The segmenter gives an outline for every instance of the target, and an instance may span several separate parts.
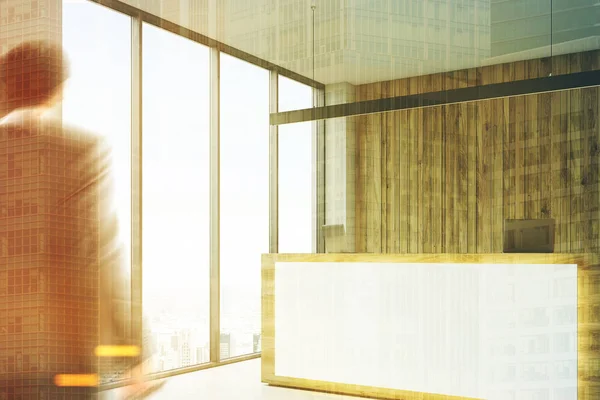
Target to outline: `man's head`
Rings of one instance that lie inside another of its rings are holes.
[[[45,41],[32,41],[19,44],[0,58],[0,114],[7,113],[19,108],[48,105],[61,95],[62,86],[68,75],[67,63],[61,46]]]

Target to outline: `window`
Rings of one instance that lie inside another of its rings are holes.
[[[261,351],[261,254],[269,252],[269,75],[268,71],[221,53],[220,130],[220,225],[221,339],[221,359],[229,358]]]
[[[143,306],[144,318],[143,331],[145,350],[153,353],[145,372],[156,372],[209,362],[209,248],[210,220],[209,195],[209,53],[206,47],[149,25],[143,25],[143,215]]]
[[[278,173],[279,177],[278,184],[279,253],[313,253],[313,243],[317,243],[313,238],[313,221],[315,217],[313,213],[313,201],[316,197],[314,183],[313,154],[314,154],[312,134],[313,121],[293,124],[279,126]],[[279,111],[308,108],[312,107],[312,88],[286,78],[279,77]]]

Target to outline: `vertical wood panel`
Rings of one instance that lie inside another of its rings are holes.
[[[511,98],[504,98],[502,105],[502,121],[503,125],[502,150],[502,185],[503,201],[501,227],[496,226],[496,229],[504,230],[504,219],[515,219],[516,211],[516,157],[515,145],[514,114],[514,103]],[[507,63],[503,65],[503,82],[513,82],[515,79],[515,63]],[[504,235],[501,233],[499,246],[501,252],[503,249]]]
[[[551,117],[550,124],[550,161],[551,165],[550,176],[551,208],[550,216],[555,220],[555,252],[561,252],[562,220],[561,206],[562,202],[561,181],[561,145],[563,137],[563,133],[561,124],[560,103],[560,92],[554,92],[550,94]]]
[[[491,79],[493,83],[500,83],[504,82],[504,69],[502,64],[497,64],[499,65],[494,65],[492,68],[492,77]]]
[[[448,147],[447,144],[449,130],[453,120],[449,118],[450,107],[446,105],[441,106],[441,160],[441,185],[442,189],[441,194],[441,248],[440,253],[450,252],[447,245],[450,232],[453,228],[448,226],[447,221],[454,222],[448,215],[450,211],[449,206],[449,201],[448,177],[447,154]],[[454,80],[455,82],[454,72],[448,72],[441,75],[441,90],[449,90],[454,88]]]
[[[593,158],[593,166],[596,176],[596,189],[594,203],[596,205],[595,214],[595,222],[593,229],[595,241],[594,254],[600,254],[600,123],[597,118],[600,118],[600,86],[599,88],[595,88],[596,92],[595,131],[595,144],[592,148],[591,155]],[[595,67],[600,69],[600,51],[597,56]]]
[[[367,226],[366,249],[367,253],[380,253],[382,250],[381,244],[382,214],[382,197],[381,184],[382,180],[381,167],[381,115],[377,114],[367,115],[368,132],[366,148],[368,156],[366,183],[367,199]]]
[[[467,245],[468,253],[477,253],[477,239],[478,235],[477,214],[478,216],[477,207],[477,176],[478,134],[477,136],[478,106],[474,103],[470,103],[466,104],[467,112],[466,116],[467,120],[468,143],[467,166]]]
[[[398,180],[396,183],[396,189],[398,201],[397,214],[397,218],[399,229],[398,233],[399,237],[398,252],[403,253],[409,253],[410,234],[409,227],[410,210],[409,206],[410,178],[409,170],[410,166],[409,153],[409,140],[408,111],[395,112],[396,118],[398,136],[397,145],[397,152],[399,159],[399,169]],[[395,85],[395,94],[399,96],[408,94],[408,86],[402,83]]]
[[[525,137],[524,133],[525,127],[525,96],[520,96],[509,99],[514,103],[514,108],[511,106],[511,112],[514,112],[515,146],[515,157],[516,173],[515,180],[516,184],[515,191],[515,219],[521,219],[525,218],[525,206],[527,199],[526,195],[525,176]],[[525,75],[525,66],[524,62],[515,63],[515,80],[524,79]]]
[[[525,155],[525,180],[527,199],[526,203],[525,218],[540,218],[539,195],[539,183],[540,179],[539,162],[538,131],[538,118],[537,109],[538,95],[525,96],[525,144],[526,148]]]
[[[539,59],[530,59],[532,60],[527,60],[525,61],[526,69],[526,78],[528,79],[532,79],[539,78],[540,76],[541,64],[541,60]]]
[[[456,251],[459,253],[465,253],[469,252],[468,245],[468,223],[469,219],[468,212],[468,162],[469,150],[467,114],[467,104],[461,104],[457,106],[457,113],[456,117],[458,122],[457,130],[456,173],[455,177],[456,181],[455,185],[456,189],[456,198],[454,202],[455,207],[454,212],[454,224],[458,237],[457,239],[458,243]]]
[[[550,57],[546,57],[541,59],[540,58],[539,71],[539,77],[546,77],[551,76],[553,63],[551,58]]]
[[[552,74],[555,75],[561,75],[568,74],[569,72],[568,65],[569,67],[569,57],[566,53],[565,55],[561,55],[552,57]]]
[[[470,150],[468,111],[468,104],[463,103],[458,105],[457,117],[458,119],[458,136],[457,175],[458,199],[456,204],[458,208],[457,222],[454,229],[458,230],[458,253],[469,253],[469,222],[470,218],[468,213],[469,207],[469,182],[468,177]],[[468,70],[454,71],[455,81],[455,88],[464,88],[469,87]]]
[[[417,94],[421,93],[421,84],[420,86],[421,81],[420,77],[412,77],[408,79],[409,86],[408,84],[409,95]]]
[[[380,120],[380,138],[379,142],[380,150],[380,158],[379,163],[376,162],[376,168],[379,164],[380,175],[381,173],[380,188],[381,193],[380,202],[380,227],[381,243],[379,252],[385,253],[390,252],[388,245],[388,231],[390,227],[388,224],[388,167],[387,165],[389,153],[389,140],[388,117],[392,114],[388,113],[379,114]],[[382,96],[384,95],[385,91],[382,91]]]
[[[408,125],[407,138],[408,155],[407,159],[408,163],[409,189],[407,194],[408,200],[408,253],[416,253],[420,251],[419,240],[419,208],[420,194],[418,181],[420,165],[419,144],[418,144],[420,136],[418,116],[419,110],[406,110],[406,116]]]
[[[442,107],[434,107],[432,110],[432,149],[431,153],[432,169],[432,201],[431,205],[432,227],[432,253],[440,253],[443,251],[442,240],[442,227],[445,221],[442,221],[443,197],[443,188],[442,184],[443,180],[443,169],[442,165],[443,153],[442,126],[443,118]],[[436,84],[435,79],[433,84]]]
[[[420,253],[425,251],[423,245],[423,240],[425,233],[426,227],[424,227],[422,221],[425,209],[424,203],[426,187],[424,184],[424,175],[423,171],[424,165],[424,146],[426,134],[423,119],[424,110],[419,108],[418,110],[414,110],[415,116],[414,120],[416,127],[411,127],[411,129],[415,129],[416,139],[416,148],[417,162],[415,166],[416,170],[416,204],[417,215],[416,219],[415,228],[417,233],[416,237],[417,245],[417,252]]]
[[[432,126],[433,112],[432,108],[423,109],[421,121],[423,128],[422,139],[421,144],[422,164],[420,180],[422,183],[422,199],[421,204],[422,208],[420,228],[422,232],[421,237],[421,245],[424,253],[431,253],[433,246],[432,240],[433,236],[432,215],[432,199],[433,195],[432,190],[432,154],[433,130]]]
[[[444,176],[443,174],[444,168],[442,164],[444,159],[443,142],[444,141],[443,132],[445,121],[445,115],[443,106],[433,107],[432,123],[433,133],[432,164],[433,168],[432,179],[433,192],[432,205],[432,231],[433,235],[432,242],[433,245],[432,252],[437,253],[443,252],[444,245],[443,240],[444,212],[443,208],[444,204],[444,186],[443,188]],[[438,73],[431,76],[430,91],[443,90],[445,79],[445,74]]]
[[[511,82],[515,81],[515,63],[506,63],[502,65],[503,69],[503,82]]]
[[[443,186],[445,190],[445,217],[443,230],[444,232],[444,251],[448,253],[456,253],[458,243],[455,222],[457,219],[456,204],[457,198],[456,183],[455,179],[456,175],[457,152],[456,139],[458,132],[457,126],[458,120],[457,112],[459,107],[455,105],[450,105],[445,108],[445,130],[444,134],[445,140],[445,177]]]
[[[553,146],[552,155],[555,170],[552,179],[553,203],[553,216],[556,220],[555,235],[555,251],[560,252],[568,252],[570,247],[569,244],[569,225],[570,215],[568,211],[570,192],[567,176],[568,172],[567,168],[568,150],[568,122],[566,116],[567,92],[562,92],[552,93],[552,142]],[[560,75],[569,73],[569,55],[562,55],[557,57],[553,57],[552,64],[552,73],[556,75]]]
[[[487,253],[491,252],[491,217],[492,211],[490,193],[491,171],[491,144],[490,101],[477,102],[478,111],[477,130],[478,141],[477,146],[477,224],[478,231],[477,248],[477,253]]]
[[[503,149],[504,127],[504,99],[497,99],[490,101],[491,139],[491,167],[492,171],[491,176],[491,181],[492,185],[491,192],[491,204],[492,208],[491,221],[491,251],[495,253],[502,252],[503,248]],[[500,74],[497,73],[495,79],[500,79]]]
[[[503,219],[515,219],[515,195],[516,184],[515,177],[516,173],[515,154],[514,103],[513,99],[506,98],[503,103],[504,120],[505,126],[503,140]]]
[[[560,93],[560,106],[561,130],[563,134],[561,141],[561,172],[560,176],[561,180],[560,186],[561,190],[561,251],[566,253],[571,251],[571,211],[570,207],[571,197],[570,158],[571,145],[570,138],[570,120],[569,116],[570,108],[570,94],[567,90]]]
[[[539,122],[538,129],[539,151],[540,190],[540,211],[539,218],[550,218],[552,214],[552,194],[551,190],[552,184],[552,166],[551,143],[551,131],[550,133],[552,113],[551,107],[552,95],[549,93],[543,93],[538,96],[538,112]]]
[[[382,158],[381,163],[381,175],[382,179],[381,184],[382,199],[381,212],[381,252],[388,253],[392,252],[393,240],[395,233],[391,208],[390,195],[390,173],[393,177],[393,167],[390,163],[393,151],[391,146],[393,133],[393,129],[391,124],[393,113],[382,113],[381,116],[381,154]],[[381,91],[380,98],[389,98],[393,93],[393,87],[389,81],[381,83]]]
[[[478,68],[478,85],[487,85],[495,83],[493,80],[494,79],[493,66],[486,66]]]
[[[573,53],[568,55],[569,69],[569,73],[576,73],[581,72],[583,71],[582,62],[582,54],[580,53]]]
[[[397,146],[399,170],[398,177],[396,184],[396,193],[398,201],[397,213],[396,217],[398,225],[398,244],[397,251],[400,253],[408,253],[409,234],[408,225],[409,214],[408,199],[410,184],[408,170],[409,166],[408,153],[408,137],[407,112],[396,114],[398,126],[398,136]]]
[[[598,207],[598,190],[597,157],[595,153],[597,152],[597,141],[596,132],[598,123],[597,106],[597,88],[587,88],[582,90],[583,132],[584,139],[582,143],[583,148],[582,153],[582,178],[583,194],[582,227],[584,244],[583,249],[588,252],[596,251],[594,232],[593,225],[599,223],[596,219],[596,211]]]
[[[399,240],[400,229],[398,215],[400,211],[399,188],[398,189],[400,171],[399,154],[399,113],[388,113],[387,117],[388,129],[388,138],[387,169],[387,215],[389,230],[387,234],[388,250],[391,253],[399,253]]]
[[[574,252],[579,251],[583,247],[581,241],[582,237],[580,229],[581,217],[581,207],[580,207],[582,196],[581,173],[580,147],[581,135],[581,103],[580,99],[581,95],[581,90],[572,90],[567,92],[569,93],[569,107],[566,113],[568,120],[569,142],[568,172],[570,190],[569,205],[570,220],[569,223],[569,252]],[[582,71],[580,54],[569,54],[569,73],[575,73]]]
[[[410,167],[411,171],[411,253],[419,253],[423,251],[423,228],[421,222],[421,217],[423,213],[422,196],[423,185],[422,184],[422,177],[423,155],[422,149],[423,143],[423,125],[422,121],[423,109],[409,110],[410,135],[412,140],[411,163]],[[409,80],[409,95],[420,93],[420,77],[411,77]]]
[[[581,228],[582,218],[582,200],[583,196],[582,173],[582,123],[581,90],[572,90],[570,94],[569,128],[570,134],[570,163],[571,195],[570,210],[571,214],[570,229],[570,251],[575,253],[583,250],[583,233]]]

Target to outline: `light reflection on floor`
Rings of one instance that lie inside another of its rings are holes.
[[[260,379],[261,359],[254,359],[237,363],[176,376],[169,378],[161,390],[147,397],[147,400],[163,400],[173,399],[184,400],[188,399],[193,400],[203,399],[218,400],[279,400],[283,399],[290,400],[354,400],[358,397],[336,395],[268,386],[262,383]],[[104,392],[99,400],[119,400],[119,389]]]

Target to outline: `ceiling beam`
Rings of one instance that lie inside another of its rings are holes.
[[[600,85],[600,70],[516,81],[428,93],[387,98],[328,106],[274,113],[270,113],[270,125],[279,125],[335,118],[346,117],[416,108],[430,107],[442,105],[540,93],[581,88]]]

